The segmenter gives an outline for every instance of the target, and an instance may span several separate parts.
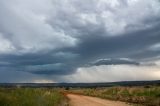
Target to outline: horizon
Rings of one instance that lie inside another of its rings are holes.
[[[0,84],[89,84],[87,83],[92,84],[96,83],[97,84],[102,84],[100,83],[104,84],[103,83],[109,84],[107,83],[117,83],[130,82],[157,82],[158,81],[159,83],[160,80],[135,80],[133,81],[123,81],[109,82],[47,82],[49,83],[45,82],[19,82],[21,83],[12,82],[14,83],[10,82],[0,82]]]
[[[109,82],[132,81],[149,81],[160,80],[160,0],[84,0],[82,1],[76,0],[12,0],[1,0],[0,3],[0,75],[0,83],[6,82],[7,83],[58,83],[62,82],[71,83],[80,83]]]

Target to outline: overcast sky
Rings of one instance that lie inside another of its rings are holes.
[[[160,80],[160,0],[0,0],[0,82],[103,82],[122,81],[145,80]]]

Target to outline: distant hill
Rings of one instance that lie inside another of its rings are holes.
[[[0,87],[8,87],[6,88],[15,87],[30,87],[37,88],[44,87],[48,88],[57,87],[74,87],[72,88],[76,87],[74,88],[79,87],[89,88],[98,87],[105,87],[120,86],[139,86],[154,85],[160,85],[160,80],[155,80],[157,81],[128,81],[114,82],[110,82],[94,83],[0,83]]]

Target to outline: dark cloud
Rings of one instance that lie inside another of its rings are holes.
[[[76,73],[77,68],[86,66],[91,63],[96,66],[103,65],[138,65],[142,62],[151,61],[152,63],[156,57],[156,60],[160,53],[159,48],[154,46],[158,44],[160,40],[160,8],[159,10],[160,2],[157,0],[136,0],[138,1],[130,0],[115,0],[111,1],[99,0],[87,0],[83,1],[67,0],[38,0],[34,1],[30,0],[22,0],[24,1],[17,0],[14,2],[10,0],[7,2],[3,0],[0,3],[0,71],[11,70],[9,71],[26,72],[37,75],[68,75]],[[105,60],[109,58],[111,60]]]
[[[1,63],[1,70],[4,69],[20,71],[24,71],[36,74],[56,74],[60,75],[73,73],[76,69],[78,67],[85,66],[85,65],[97,60],[101,58],[103,59],[108,58],[114,58],[116,59],[112,61],[108,61],[109,63],[105,62],[102,64],[116,64],[118,61],[118,57],[119,58],[124,58],[122,57],[128,58],[135,59],[139,62],[129,62],[128,64],[137,64],[147,58],[154,57],[159,55],[159,51],[151,51],[147,50],[150,46],[155,44],[159,42],[159,26],[158,28],[154,28],[150,30],[146,30],[121,36],[111,37],[88,37],[79,39],[80,42],[76,47],[64,48],[55,51],[51,51],[46,53],[31,53],[20,55],[10,55],[12,54],[5,55],[1,55],[0,57],[1,61],[6,63]],[[58,69],[54,69],[55,67],[54,65],[48,69],[47,64],[56,64],[58,63],[65,64],[65,68],[64,65],[59,67]],[[124,63],[124,65],[128,61],[119,61],[120,62]],[[33,68],[35,67],[33,66],[38,67],[40,68]],[[29,69],[26,67],[31,67]],[[42,66],[46,65],[46,67]]]
[[[0,63],[1,67],[0,68],[1,70],[24,71],[36,74],[68,74],[73,72],[73,68],[76,66],[72,66],[72,64],[73,62],[68,59],[74,60],[74,54],[69,54],[67,53],[62,55],[61,53],[57,52],[56,53],[52,52],[51,53],[39,54],[28,54],[20,56],[18,55],[6,55],[0,56],[1,61],[4,61]],[[67,55],[66,56],[66,57],[63,56]]]
[[[133,33],[123,34],[125,35],[113,37],[109,37],[101,36],[103,37],[95,36],[94,38],[94,36],[83,38],[81,38],[79,45],[75,48],[68,48],[63,51],[71,51],[74,53],[80,54],[81,57],[80,60],[82,63],[91,62],[97,60],[101,58],[122,58],[124,57],[129,58],[133,58],[138,60],[136,61],[143,61],[143,59],[144,59],[159,55],[159,51],[156,51],[156,52],[148,50],[149,47],[159,42],[160,37],[159,34],[160,33],[159,30],[160,30],[159,26],[157,26],[149,30],[145,30]],[[98,35],[102,33],[100,33],[95,33],[95,35]]]

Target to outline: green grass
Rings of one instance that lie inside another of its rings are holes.
[[[156,86],[151,86],[149,87],[114,87],[104,88],[88,89],[90,88],[86,89],[87,88],[81,89],[71,89],[70,92],[75,93],[77,93],[85,95],[98,97],[106,99],[117,100],[118,100],[131,103],[140,104],[147,106],[160,106],[160,87]]]
[[[60,106],[64,100],[65,98],[58,90],[54,89],[49,89],[33,88],[16,88],[12,89],[0,88],[0,106]]]

